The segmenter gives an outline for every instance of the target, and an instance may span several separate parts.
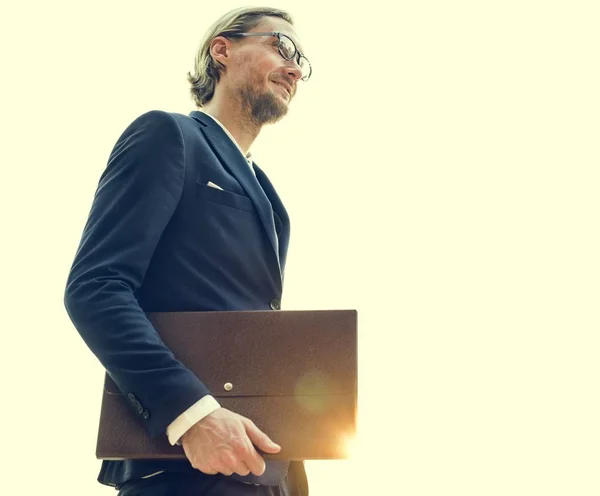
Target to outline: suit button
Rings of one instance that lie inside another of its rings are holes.
[[[281,305],[280,300],[276,299],[272,299],[270,303],[270,308],[273,310],[279,310],[281,309]]]
[[[134,394],[133,393],[129,393],[128,396],[129,400],[133,402],[137,401],[136,400],[136,398]]]
[[[144,410],[142,414],[143,419],[146,420],[149,418],[149,412],[146,410]]]

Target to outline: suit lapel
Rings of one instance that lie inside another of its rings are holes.
[[[269,199],[273,209],[280,222],[280,226],[277,230],[279,237],[279,250],[280,266],[283,272],[285,267],[287,250],[288,249],[290,230],[290,223],[288,214],[280,198],[272,184],[264,172],[254,163],[254,167],[258,180]]]
[[[242,155],[237,147],[218,124],[210,117],[199,111],[192,111],[189,115],[195,120],[202,124],[201,130],[226,169],[236,178],[254,204],[272,247],[281,273],[281,267],[277,246],[276,233],[271,203],[252,172],[246,160]]]

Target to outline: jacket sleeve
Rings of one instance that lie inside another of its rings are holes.
[[[184,411],[209,393],[204,384],[176,358],[164,344],[137,301],[136,292],[141,285],[158,242],[177,206],[183,190],[184,178],[184,141],[179,125],[169,113],[152,110],[133,121],[119,138],[112,151],[106,168],[101,176],[75,258],[68,276],[64,298],[65,307],[72,322],[90,349],[95,354],[117,386],[129,401],[153,438],[165,433],[167,426]]]

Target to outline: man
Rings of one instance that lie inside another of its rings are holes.
[[[182,444],[187,461],[103,461],[98,481],[120,489],[119,495],[282,495],[309,494],[302,463],[265,462],[254,447],[273,454],[281,449],[249,420],[219,406],[202,381],[180,363],[162,341],[144,313],[164,311],[279,310],[289,236],[289,220],[285,208],[265,173],[251,161],[249,150],[264,124],[276,122],[284,116],[301,80],[308,80],[311,70],[289,16],[283,11],[265,8],[243,8],[223,16],[209,30],[195,60],[195,74],[188,74],[194,101],[201,110],[185,115],[151,110],[133,121],[118,139],[99,184],[66,287],[64,304],[77,330],[131,404],[151,437],[167,436],[171,444]]]

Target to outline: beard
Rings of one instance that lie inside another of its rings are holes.
[[[242,105],[248,114],[250,118],[255,124],[260,125],[276,123],[286,115],[289,107],[284,103],[274,94],[267,90],[259,92],[249,83],[239,90],[239,94]]]

